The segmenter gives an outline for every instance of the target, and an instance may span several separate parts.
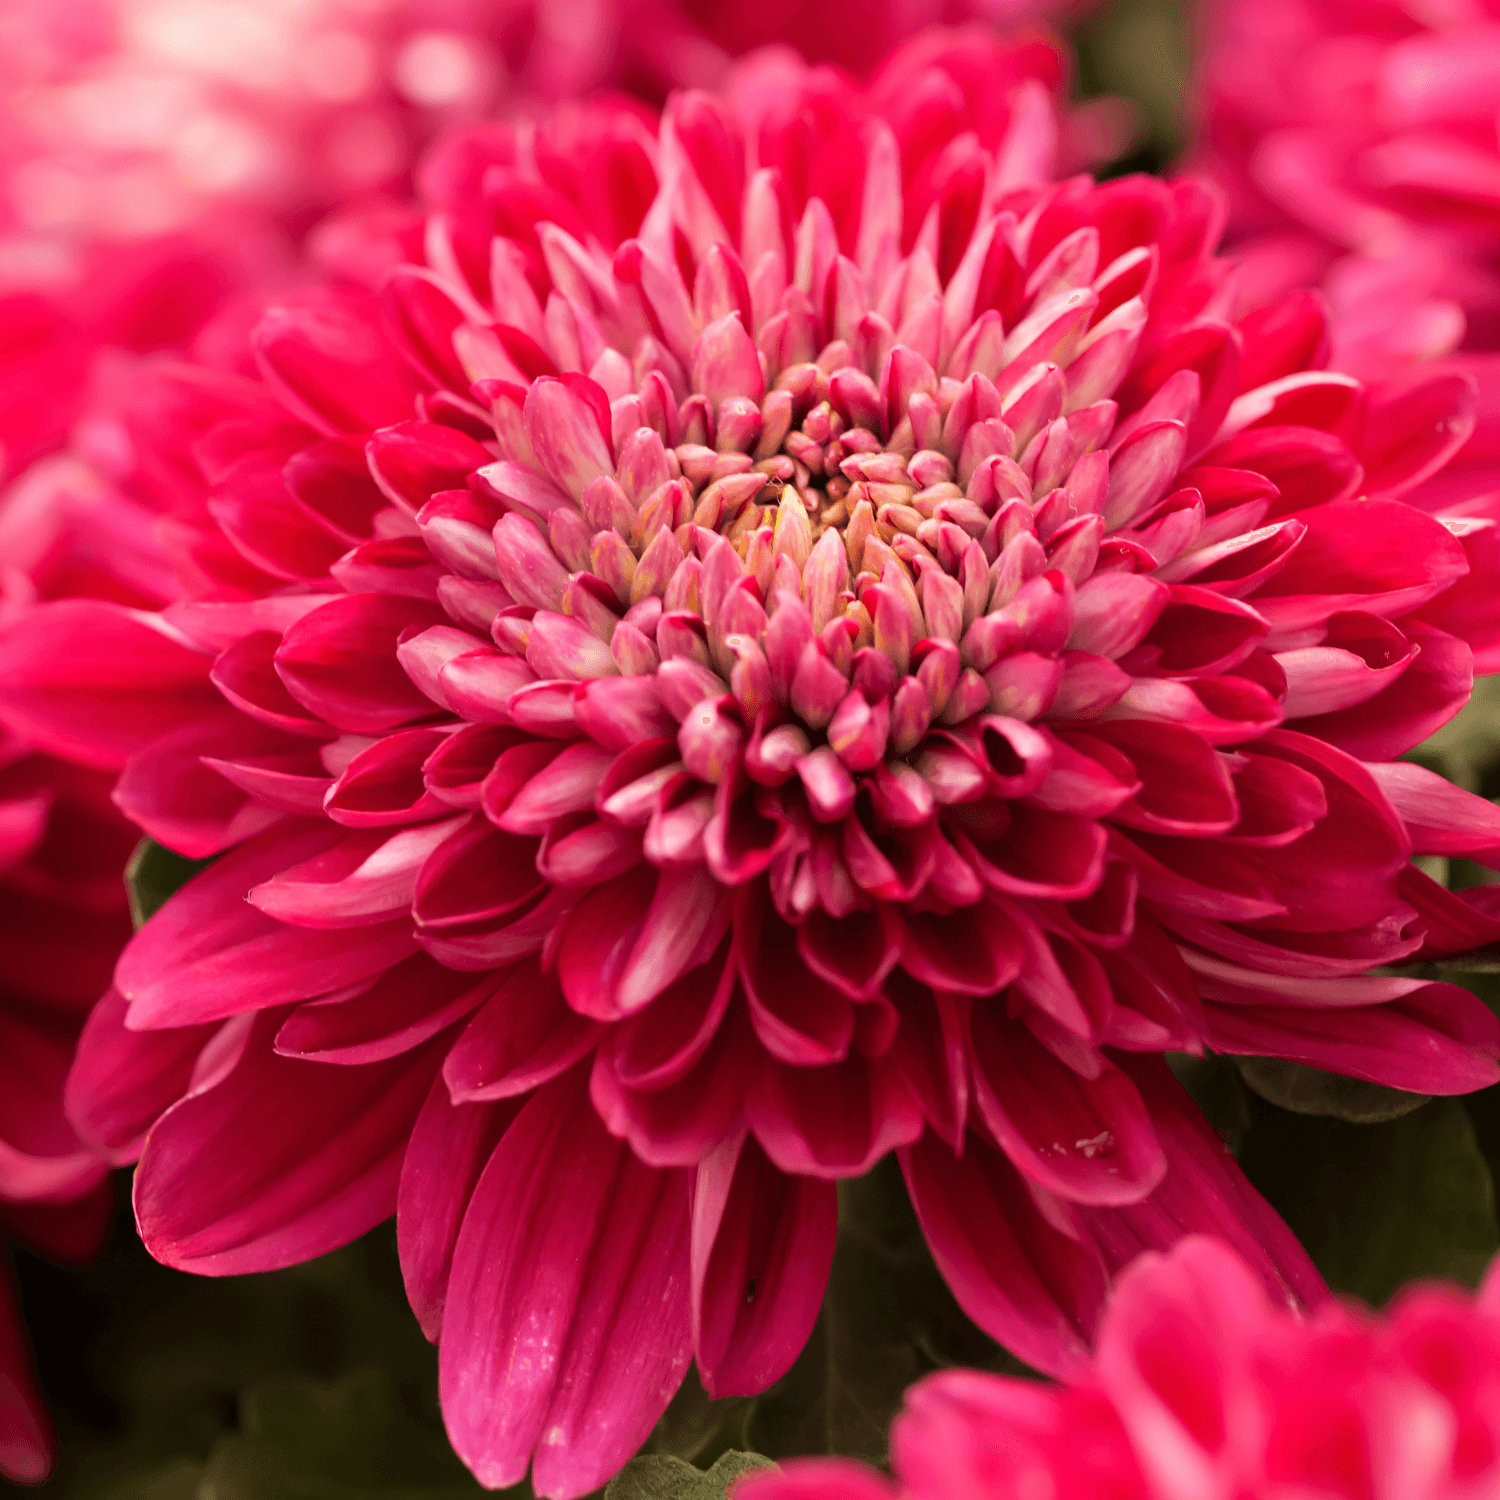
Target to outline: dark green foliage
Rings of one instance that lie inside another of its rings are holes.
[[[1025,1368],[967,1320],[944,1283],[926,1247],[894,1159],[887,1159],[866,1177],[841,1184],[839,1245],[822,1314],[806,1349],[786,1378],[758,1399],[745,1428],[750,1448],[777,1458],[810,1453],[846,1453],[877,1463],[885,1462],[887,1429],[907,1385],[936,1369],[959,1365],[1024,1374]]]
[[[1283,1059],[1260,1057],[1240,1057],[1233,1060],[1245,1082],[1264,1099],[1296,1114],[1334,1118],[1354,1123],[1377,1123],[1398,1118],[1428,1102],[1430,1096],[1412,1093],[1324,1071]]]
[[[157,912],[163,904],[195,875],[212,863],[212,859],[194,860],[178,854],[149,838],[143,838],[135,847],[126,866],[124,876],[134,925],[139,928]]]
[[[604,1492],[604,1500],[723,1500],[730,1485],[745,1474],[774,1466],[769,1459],[757,1454],[728,1450],[718,1458],[706,1472],[675,1456],[652,1454],[636,1457],[608,1484]]]
[[[1294,1114],[1256,1102],[1240,1160],[1248,1176],[1285,1218],[1335,1291],[1353,1293],[1378,1306],[1407,1279],[1442,1276],[1475,1285],[1500,1244],[1491,1174],[1463,1101],[1443,1098],[1384,1123],[1366,1124]]]

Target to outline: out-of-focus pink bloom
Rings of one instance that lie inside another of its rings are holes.
[[[138,833],[111,803],[112,775],[48,755],[23,738],[0,730],[0,1233],[61,1259],[80,1260],[97,1250],[113,1204],[105,1180],[111,1156],[81,1140],[63,1113],[63,1087],[83,1020],[108,980],[131,929],[121,871]],[[12,621],[49,598],[83,595],[133,606],[157,607],[176,595],[176,585],[154,542],[155,516],[115,493],[76,458],[52,457],[35,464],[0,496],[0,620]],[[23,296],[0,301],[0,383],[6,393],[0,431],[7,461],[59,441],[56,418],[68,414],[70,388],[84,384],[83,341],[39,299]],[[7,1286],[0,1286],[0,1475],[30,1482],[44,1478],[51,1464],[51,1428],[33,1382],[24,1331]]]
[[[1166,1255],[1146,1254],[1125,1272],[1103,1318],[1095,1360],[1062,1389],[962,1370],[933,1375],[912,1388],[890,1434],[894,1483],[845,1460],[803,1461],[740,1481],[734,1500],[953,1500],[1029,1500],[1046,1495],[1082,1500],[1262,1500],[1311,1494],[1331,1500],[1477,1500],[1500,1493],[1500,1270],[1493,1267],[1479,1295],[1441,1284],[1408,1289],[1381,1315],[1354,1304],[1328,1303],[1304,1321],[1273,1302],[1243,1259],[1219,1241],[1194,1236]]]
[[[396,1211],[408,1294],[441,1353],[444,1409],[456,1447],[484,1481],[566,1498],[595,1488],[639,1446],[694,1356],[711,1392],[755,1392],[789,1367],[816,1317],[837,1228],[834,1184],[896,1149],[935,1256],[969,1314],[1033,1365],[1060,1372],[1083,1362],[1111,1275],[1138,1251],[1208,1227],[1232,1239],[1283,1303],[1318,1301],[1320,1278],[1169,1076],[1164,1049],[1270,1053],[1429,1093],[1493,1082],[1500,1027],[1467,991],[1367,971],[1488,941],[1500,923],[1419,874],[1409,857],[1500,846],[1494,808],[1397,759],[1467,701],[1473,665],[1500,666],[1493,523],[1429,516],[1401,497],[1443,467],[1473,425],[1473,384],[1446,374],[1382,395],[1320,368],[1327,327],[1308,296],[1235,322],[1216,197],[1195,183],[1054,181],[1056,54],[964,32],[916,40],[862,89],[774,54],[666,107],[575,106],[526,129],[479,127],[447,140],[422,174],[432,210],[420,235],[390,216],[342,218],[319,252],[347,279],[272,306],[236,355],[232,317],[205,341],[214,359],[144,371],[84,427],[148,511],[186,597],[159,612],[78,598],[32,608],[0,637],[0,715],[46,751],[119,772],[115,801],[150,835],[192,857],[224,853],[134,937],[86,1030],[69,1084],[69,1116],[89,1142],[139,1161],[137,1221],[157,1257],[209,1275],[264,1269],[324,1252]],[[360,286],[395,249],[408,256],[376,295]]]
[[[268,214],[305,225],[332,204],[403,184],[419,148],[441,127],[617,86],[658,102],[671,87],[716,83],[734,55],[772,42],[799,46],[812,58],[867,73],[895,44],[926,24],[974,18],[1010,27],[1080,10],[1079,0],[902,0],[812,8],[784,3],[750,6],[704,0],[207,0],[16,0],[0,19],[0,215],[12,233],[0,243],[0,282],[45,271],[47,261],[94,241],[140,239],[189,229],[210,217],[228,219],[219,242]]]
[[[0,733],[0,1239],[12,1238],[64,1259],[84,1259],[97,1248],[109,1220],[108,1154],[82,1142],[63,1114],[63,1087],[82,1022],[130,932],[120,874],[135,834],[109,802],[110,778],[39,753],[8,733]],[[0,1476],[33,1483],[45,1477],[52,1464],[50,1425],[32,1378],[26,1339],[4,1267],[0,1265]]]
[[[1486,347],[1494,344],[1500,310],[1500,145],[1495,101],[1500,90],[1500,9],[1484,0],[1436,7],[1346,0],[1214,0],[1200,16],[1201,60],[1197,85],[1201,132],[1200,164],[1222,180],[1230,194],[1232,232],[1265,235],[1300,229],[1330,257],[1344,253],[1401,261],[1416,281],[1418,295],[1447,297],[1467,310]],[[1282,241],[1279,253],[1293,252],[1293,241]]]
[[[1492,517],[1500,514],[1500,171],[1500,7],[1488,0],[1432,7],[1381,0],[1213,0],[1198,11],[1201,56],[1196,87],[1200,131],[1192,165],[1218,180],[1230,199],[1230,239],[1239,264],[1242,307],[1266,306],[1296,286],[1320,282],[1330,311],[1330,364],[1373,383],[1430,378],[1441,370],[1475,380],[1481,392],[1474,435],[1442,478],[1409,494],[1412,504]]]

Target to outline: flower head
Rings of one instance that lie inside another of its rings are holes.
[[[1489,939],[1496,920],[1418,873],[1409,857],[1500,845],[1493,808],[1393,759],[1460,708],[1495,605],[1488,522],[1441,523],[1400,500],[1467,436],[1473,387],[1437,377],[1381,405],[1356,381],[1316,369],[1324,327],[1306,298],[1234,324],[1216,198],[1194,183],[1049,181],[1057,135],[1046,50],[937,33],[897,57],[866,91],[778,56],[736,73],[724,95],[678,95],[660,119],[606,105],[454,138],[428,165],[423,261],[394,268],[380,297],[332,286],[269,309],[242,359],[143,377],[117,432],[190,597],[157,614],[75,599],[33,610],[0,638],[0,714],[53,751],[121,768],[116,801],[151,836],[195,858],[224,852],[136,935],[88,1028],[70,1084],[71,1114],[88,1139],[141,1155],[135,1205],[146,1244],[167,1262],[216,1275],[289,1263],[335,1246],[396,1210],[409,1296],[442,1351],[443,1406],[456,1447],[485,1482],[569,1497],[596,1487],[640,1444],[694,1355],[711,1392],[757,1391],[789,1367],[815,1319],[837,1229],[834,1184],[896,1149],[935,1257],[968,1312],[1027,1361],[1057,1371],[1082,1362],[1111,1273],[1138,1250],[1210,1225],[1233,1240],[1283,1301],[1317,1300],[1319,1277],[1169,1076],[1165,1049],[1276,1054],[1426,1092],[1464,1091],[1496,1078],[1497,1023],[1465,990],[1365,971]]]
[[[1125,1272],[1103,1318],[1095,1361],[1062,1389],[963,1370],[934,1375],[912,1388],[890,1434],[895,1485],[847,1461],[798,1462],[784,1472],[746,1478],[736,1489],[737,1500],[872,1500],[897,1493],[919,1500],[965,1495],[1001,1500],[1050,1495],[1107,1500],[1250,1500],[1290,1494],[1440,1500],[1493,1494],[1500,1481],[1500,1434],[1496,1418],[1500,1280],[1493,1269],[1478,1296],[1442,1284],[1409,1289],[1379,1316],[1353,1304],[1327,1303],[1305,1322],[1273,1304],[1243,1260],[1219,1241],[1191,1236],[1166,1255],[1146,1254]]]

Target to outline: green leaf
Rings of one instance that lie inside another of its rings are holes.
[[[1238,1154],[1250,1124],[1250,1108],[1239,1072],[1229,1058],[1211,1053],[1198,1058],[1185,1053],[1168,1053],[1167,1061],[1178,1081],[1197,1105],[1210,1125],[1233,1153]]]
[[[745,1429],[753,1404],[753,1398],[739,1396],[717,1399],[709,1397],[702,1387],[697,1370],[693,1364],[645,1447],[650,1453],[668,1455],[698,1464],[710,1463],[728,1450],[742,1448],[746,1442]]]
[[[1270,1057],[1237,1057],[1233,1060],[1245,1082],[1264,1099],[1296,1114],[1335,1118],[1354,1123],[1369,1124],[1396,1119],[1430,1102],[1431,1097],[1327,1072],[1298,1063]]]
[[[675,1456],[654,1454],[640,1456],[630,1461],[604,1490],[604,1500],[722,1500],[733,1482],[748,1473],[777,1466],[769,1459],[757,1453],[730,1451],[721,1455],[709,1470],[703,1471]]]
[[[118,1475],[105,1487],[88,1492],[99,1500],[199,1500],[199,1489],[204,1467],[196,1461],[179,1459],[166,1466],[122,1480]]]
[[[138,930],[178,890],[197,873],[212,863],[214,859],[194,860],[180,855],[147,837],[136,845],[125,868],[124,876],[133,922]]]
[[[823,1308],[809,1343],[787,1376],[756,1400],[745,1429],[749,1446],[774,1458],[833,1452],[884,1464],[888,1429],[907,1386],[936,1369],[959,1365],[1018,1374],[1030,1373],[963,1315],[934,1264],[909,1201],[894,1157],[888,1157],[864,1178],[839,1183],[839,1240]]]
[[[1456,716],[1405,757],[1435,771],[1467,790],[1493,795],[1483,784],[1486,774],[1500,759],[1500,678],[1482,677],[1475,681],[1471,699]]]
[[[1458,955],[1444,956],[1436,966],[1440,973],[1500,974],[1500,945],[1489,945]]]
[[[1500,1243],[1491,1176],[1462,1101],[1440,1098],[1418,1110],[1375,1125],[1297,1115],[1254,1101],[1253,1122],[1239,1160],[1248,1177],[1288,1222],[1332,1288],[1380,1305],[1405,1280],[1443,1275],[1475,1286]]]
[[[250,1391],[242,1401],[242,1431],[219,1439],[209,1458],[196,1500],[360,1500],[367,1495],[387,1500],[456,1500],[485,1493],[454,1454],[439,1425],[418,1419],[401,1401],[389,1376],[382,1371],[359,1371],[328,1385],[302,1377],[285,1378]]]

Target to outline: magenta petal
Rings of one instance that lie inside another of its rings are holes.
[[[93,1008],[84,1026],[66,1085],[64,1099],[68,1120],[83,1140],[110,1152],[117,1164],[134,1160],[139,1155],[146,1133],[156,1119],[187,1090],[197,1058],[216,1028],[206,1025],[146,1032],[129,1030],[126,1025],[127,1005],[117,989],[111,988]]]
[[[614,475],[614,462],[594,404],[577,387],[577,377],[544,377],[531,384],[525,402],[525,422],[539,462],[573,500],[581,500],[590,482],[602,475]]]
[[[754,1045],[743,1022],[734,1019],[714,1032],[706,1049],[683,1070],[665,1081],[654,1079],[646,1086],[636,1086],[622,1079],[614,1030],[596,1052],[590,1082],[592,1102],[611,1134],[628,1141],[638,1159],[657,1167],[696,1166],[740,1126],[747,1062],[745,1049]]]
[[[227,708],[160,737],[131,758],[117,784],[113,799],[132,821],[159,842],[193,859],[215,854],[272,825],[283,815],[279,809],[253,800],[204,761],[206,757],[233,759],[266,755],[296,744],[289,737]]]
[[[968,1117],[970,1081],[968,1028],[971,1003],[967,997],[933,992],[895,975],[885,994],[896,1005],[900,1020],[890,1055],[919,1101],[929,1127],[955,1150],[961,1149]]]
[[[427,601],[395,595],[357,594],[338,599],[302,617],[287,630],[275,655],[276,668],[291,695],[306,708],[341,730],[376,734],[434,713],[434,705],[410,679],[396,656],[395,645],[404,631],[421,629],[445,622],[441,611]]]
[[[6,1062],[6,1083],[0,1094],[0,1205],[64,1201],[92,1189],[105,1174],[105,1161],[81,1143],[63,1114],[62,1091],[71,1053],[66,1032],[15,1006],[0,1007],[0,1055]]]
[[[314,929],[357,927],[388,921],[411,910],[419,873],[428,857],[461,830],[469,815],[459,814],[444,821],[391,832],[381,828],[355,831],[332,848],[279,873],[247,894],[247,900],[258,909],[284,923]]]
[[[219,700],[208,681],[209,658],[187,647],[151,616],[102,601],[69,598],[27,611],[0,636],[0,682],[5,686],[0,711],[5,723],[44,750],[91,765],[113,769],[161,735],[189,723],[216,707]]]
[[[134,1201],[139,1229],[147,1248],[162,1263],[201,1274],[224,1275],[273,1269],[317,1257],[362,1234],[394,1212],[402,1154],[447,1042],[441,1038],[391,1061],[352,1069],[280,1057],[271,1044],[284,1015],[256,1016],[243,1053],[223,1079],[173,1106],[152,1129],[135,1176]]]
[[[51,1473],[56,1444],[44,1400],[36,1383],[30,1347],[8,1266],[0,1266],[0,1476],[21,1484],[39,1484]]]
[[[891,1150],[915,1140],[922,1134],[923,1122],[919,1103],[890,1057],[872,1058],[854,1051],[842,1061],[811,1071],[765,1059],[750,1083],[745,1106],[751,1126],[770,1159],[785,1172],[827,1178],[862,1175]]]
[[[498,977],[498,984],[456,1042],[444,1063],[443,1074],[455,1103],[509,1098],[527,1093],[566,1070],[590,1051],[604,1028],[574,1012],[566,1003],[555,973],[543,973],[537,959],[532,956]]]
[[[722,401],[734,397],[746,397],[758,402],[764,394],[764,376],[759,355],[737,312],[730,312],[709,325],[698,337],[692,352],[693,389],[706,393],[712,410],[716,411]]]
[[[981,1005],[971,1015],[975,1096],[981,1115],[1003,1150],[1021,1172],[1061,1196],[1083,1203],[1116,1205],[1137,1202],[1155,1189],[1168,1165],[1136,1088],[1125,1074],[1101,1059],[1098,1077],[1081,1078],[1041,1045],[1022,1023],[1002,1021]]]
[[[288,927],[256,911],[243,899],[249,889],[281,870],[325,851],[343,831],[330,824],[289,823],[271,830],[223,858],[174,895],[127,946],[116,969],[116,984],[130,1005],[129,1024],[136,1028],[189,1025],[324,994],[378,973],[416,949],[409,918],[356,929],[316,931]]]
[[[401,1170],[397,1204],[397,1237],[401,1268],[409,1302],[428,1340],[437,1342],[441,1329],[454,1247],[475,1186],[498,1141],[523,1106],[525,1100],[509,1100],[494,1104],[453,1104],[441,1074],[435,1078],[411,1132]]]
[[[325,293],[315,301],[267,311],[251,337],[262,374],[296,414],[325,435],[370,431],[411,415],[411,396],[393,354],[378,332],[379,320],[362,296]]]
[[[1080,1210],[1078,1215],[1114,1272],[1145,1248],[1168,1248],[1187,1233],[1208,1233],[1233,1245],[1262,1279],[1278,1302],[1298,1309],[1317,1305],[1328,1297],[1327,1288],[1304,1250],[1278,1215],[1250,1185],[1227,1150],[1160,1058],[1121,1054],[1121,1065],[1132,1077],[1146,1103],[1170,1164],[1166,1176],[1149,1199],[1121,1208]]]
[[[820,1308],[837,1238],[837,1196],[834,1184],[804,1177],[787,1177],[771,1165],[754,1139],[741,1136],[724,1143],[698,1167],[694,1180],[691,1255],[695,1355],[705,1388],[713,1396],[757,1394],[786,1372],[808,1338]]]
[[[1403,620],[1402,629],[1416,649],[1415,659],[1392,683],[1364,701],[1334,712],[1298,719],[1296,730],[1325,740],[1364,760],[1384,760],[1407,752],[1452,719],[1470,699],[1474,681],[1474,658],[1468,643],[1418,619]]]
[[[602,1485],[640,1446],[675,1391],[691,1357],[689,1316],[688,1187],[685,1173],[648,1169],[604,1130],[588,1101],[585,1073],[581,1070],[549,1084],[529,1102],[503,1137],[475,1187],[454,1252],[441,1340],[441,1389],[444,1417],[455,1448],[482,1484],[495,1489],[520,1482],[534,1456],[533,1491],[552,1500],[571,1500]]]
[[[423,952],[401,961],[370,983],[298,1005],[276,1035],[275,1050],[282,1055],[345,1065],[382,1061],[411,1049],[476,1009],[490,992],[490,982],[437,964]]]
[[[1208,1045],[1225,1053],[1272,1056],[1418,1093],[1440,1095],[1468,1093],[1500,1081],[1500,1022],[1481,1000],[1456,985],[1434,983],[1387,1004],[1333,1009],[1208,1004]]]
[[[1404,822],[1416,854],[1462,854],[1484,846],[1500,846],[1500,810],[1492,802],[1461,789],[1435,773],[1407,761],[1368,765],[1367,769]]]
[[[901,1164],[911,1198],[937,1265],[962,1308],[980,1327],[1029,1364],[1053,1376],[1065,1376],[1084,1365],[1107,1286],[1107,1273],[1096,1251],[1052,1224],[1033,1200],[1023,1179],[1001,1152],[971,1134],[961,1157],[930,1135],[901,1153]]]
[[[838,1061],[846,1055],[854,1033],[854,1004],[845,993],[809,969],[799,951],[797,930],[782,922],[766,901],[757,901],[743,914],[735,929],[736,953],[751,1020],[761,1044],[775,1059],[798,1066],[814,1066]]]

